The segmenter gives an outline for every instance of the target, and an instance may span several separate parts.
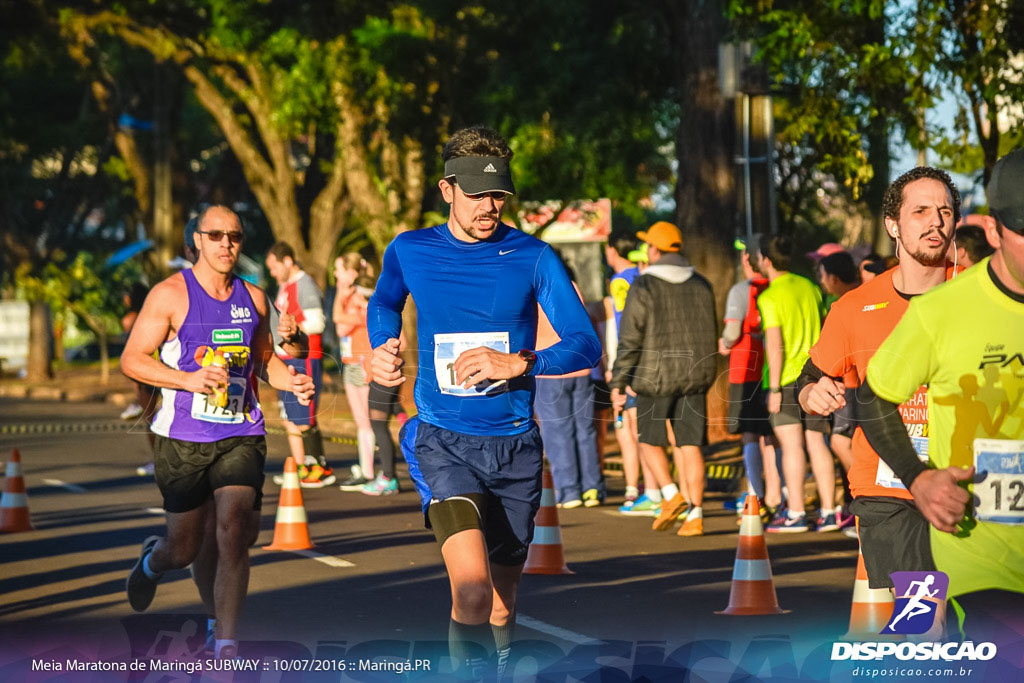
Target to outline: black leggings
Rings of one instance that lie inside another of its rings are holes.
[[[388,428],[388,417],[386,416],[382,419],[374,419],[371,412],[371,424],[374,434],[380,460],[380,469],[384,477],[390,479],[395,477],[395,446]]]
[[[400,387],[384,387],[374,382],[370,384],[369,397],[369,415],[371,424],[380,458],[381,470],[383,476],[390,479],[395,477],[395,445],[388,428],[388,421],[391,415],[397,412],[401,408],[398,399]]]

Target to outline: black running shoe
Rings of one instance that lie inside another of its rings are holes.
[[[146,574],[143,568],[144,561],[159,540],[159,536],[152,536],[147,538],[143,544],[140,556],[129,575],[126,584],[126,591],[130,605],[137,612],[145,611],[151,603],[155,595],[157,585],[163,574],[154,579],[150,579]]]

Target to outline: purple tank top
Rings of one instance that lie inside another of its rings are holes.
[[[183,271],[188,297],[188,311],[176,337],[160,346],[160,360],[168,366],[182,371],[191,372],[210,364],[217,350],[228,360],[229,381],[227,407],[216,406],[204,395],[181,390],[162,389],[162,404],[152,423],[152,431],[163,436],[193,442],[211,442],[233,437],[265,435],[264,420],[256,393],[256,378],[253,372],[251,341],[258,327],[258,314],[244,282],[235,276],[228,300],[219,301],[207,294],[190,269]]]

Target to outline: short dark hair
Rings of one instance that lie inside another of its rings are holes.
[[[954,224],[960,220],[960,214],[961,200],[959,192],[949,175],[945,171],[928,166],[920,166],[904,173],[900,176],[886,189],[883,199],[883,210],[884,216],[898,221],[904,198],[904,190],[907,185],[917,180],[927,178],[937,180],[946,185],[951,194],[953,202],[953,214]]]
[[[452,134],[442,151],[442,161],[446,162],[453,158],[468,156],[490,156],[505,159],[512,159],[513,152],[504,139],[493,129],[480,125],[460,129]]]
[[[872,251],[861,259],[859,266],[862,269],[877,275],[887,270],[887,264],[885,258],[873,251]]]
[[[244,225],[239,214],[226,205],[218,204],[209,204],[202,208],[195,218],[195,225],[196,229],[201,229],[207,214],[214,209],[220,209],[234,215],[244,233]]]
[[[279,261],[283,262],[284,258],[291,258],[294,263],[295,259],[295,254],[293,248],[286,242],[282,241],[278,241],[271,246],[268,252],[268,255],[272,255]]]
[[[635,235],[634,235],[625,232],[609,235],[608,245],[623,258],[628,258],[629,253],[638,248],[638,241]]]
[[[976,263],[995,252],[994,248],[988,242],[984,229],[976,225],[964,225],[957,229],[955,236],[956,246],[964,248],[972,262]]]
[[[765,239],[761,239],[759,246],[759,254],[761,258],[769,258],[772,262],[774,268],[779,271],[785,271],[789,270],[793,248],[792,240],[784,235],[775,235]]]
[[[857,267],[851,254],[844,251],[829,255],[820,260],[819,265],[825,273],[836,277],[845,284],[854,284],[860,281],[860,275]]]

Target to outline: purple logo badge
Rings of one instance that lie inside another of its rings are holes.
[[[895,602],[891,619],[887,625],[882,629],[881,634],[925,634],[933,626],[938,605],[945,602],[948,590],[949,579],[945,573],[940,571],[924,572],[899,571],[890,573],[894,583]]]

